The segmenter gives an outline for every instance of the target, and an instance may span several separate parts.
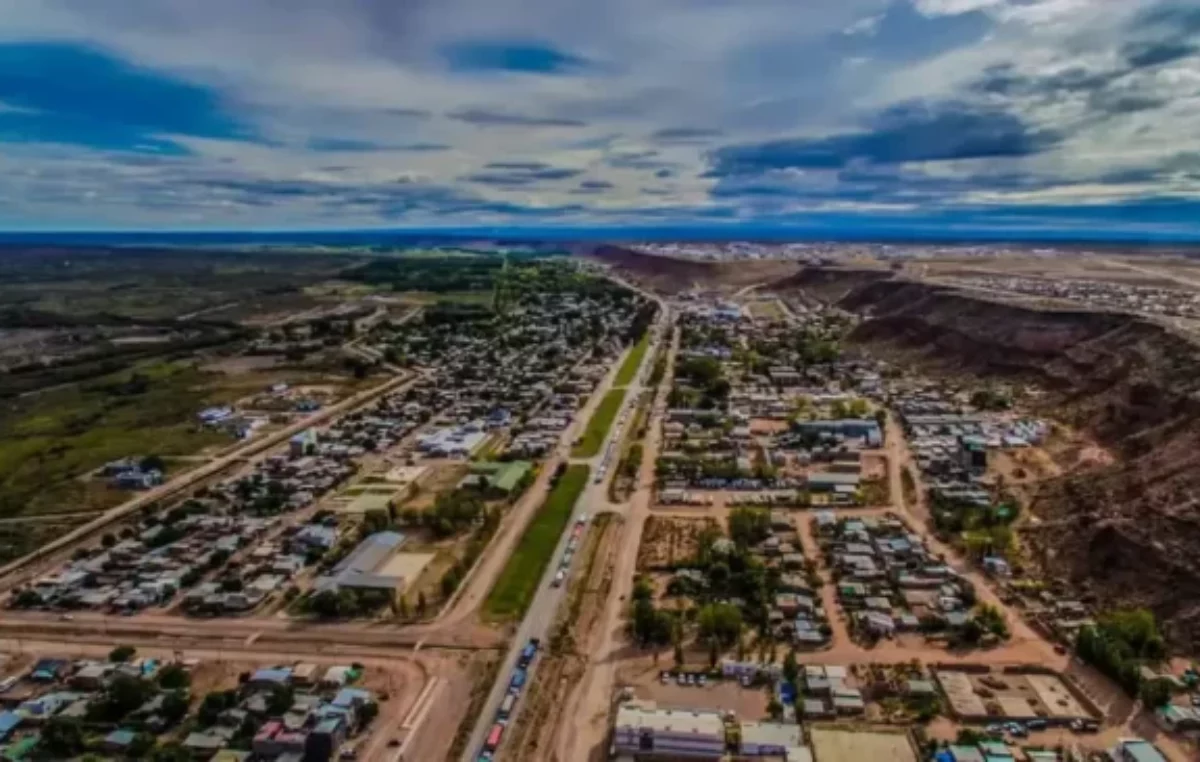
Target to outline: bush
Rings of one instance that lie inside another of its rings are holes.
[[[115,663],[125,663],[131,660],[136,655],[136,648],[128,645],[121,645],[114,648],[109,655],[109,661]]]

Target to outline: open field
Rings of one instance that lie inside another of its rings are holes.
[[[646,331],[627,356],[618,372],[615,382],[615,386],[625,386],[632,382],[635,377],[650,344],[650,333]]]
[[[598,454],[612,424],[623,403],[625,396],[625,389],[611,389],[603,399],[589,420],[587,426],[579,444],[574,448],[572,453],[573,457],[593,457]]]
[[[208,446],[232,443],[230,436],[201,428],[195,422],[195,413],[205,405],[222,401],[222,394],[207,386],[216,374],[206,374],[185,363],[152,363],[81,386],[66,388],[17,401],[0,414],[0,515],[12,516],[71,511],[102,510],[128,496],[110,489],[94,490],[77,478],[109,461],[128,456],[172,456],[192,454]]]
[[[497,619],[518,618],[523,615],[531,600],[551,559],[555,546],[571,515],[574,506],[587,483],[590,471],[587,465],[578,464],[569,466],[525,531],[492,589],[483,607],[486,615]]]

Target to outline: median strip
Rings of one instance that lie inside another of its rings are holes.
[[[621,388],[609,390],[601,401],[589,420],[585,431],[578,445],[573,448],[572,456],[578,458],[590,458],[598,454],[619,411],[625,398],[626,390]]]
[[[484,614],[493,619],[518,619],[523,616],[533,597],[571,515],[575,504],[587,483],[590,471],[586,465],[571,465],[566,469],[525,531],[485,601]]]

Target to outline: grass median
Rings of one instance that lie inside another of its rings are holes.
[[[647,330],[629,353],[619,370],[615,382],[615,386],[625,386],[631,383],[639,370],[650,344],[650,331]]]
[[[570,465],[552,490],[525,531],[485,601],[484,613],[492,619],[520,619],[530,604],[578,499],[587,483],[590,469],[585,465]]]
[[[598,454],[624,400],[626,389],[611,389],[601,401],[590,418],[584,433],[578,445],[573,448],[572,456],[578,458],[590,458]]]

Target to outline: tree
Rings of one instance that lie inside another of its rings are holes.
[[[111,681],[102,695],[88,706],[87,716],[90,721],[101,722],[118,722],[128,714],[148,701],[157,689],[150,682],[126,675],[119,675]]]
[[[153,454],[142,458],[139,464],[139,468],[143,471],[158,471],[161,473],[165,473],[167,469],[167,465],[164,459],[160,455]]]
[[[1166,680],[1160,679],[1142,680],[1139,696],[1144,704],[1150,708],[1156,709],[1165,705],[1170,702],[1171,696],[1170,684]]]
[[[172,691],[164,695],[160,713],[167,722],[171,724],[179,722],[187,715],[189,708],[189,701],[182,692]]]
[[[157,681],[160,687],[166,690],[184,690],[190,687],[191,676],[186,669],[181,665],[177,663],[172,663],[164,667],[157,675]]]
[[[782,721],[784,708],[781,702],[773,695],[767,706],[767,711],[768,715],[773,721],[778,722]]]
[[[730,647],[736,643],[742,628],[742,615],[740,609],[732,604],[724,603],[708,604],[700,609],[697,619],[699,626],[700,636],[723,647]]]
[[[142,759],[154,749],[155,745],[155,738],[151,733],[139,732],[134,737],[127,750],[128,757],[135,759]]]
[[[111,533],[105,533],[101,538],[101,544],[103,548],[108,549],[114,547],[117,543],[117,538]]]
[[[271,716],[280,716],[286,713],[291,707],[294,702],[294,694],[291,686],[281,685],[275,687],[271,694],[268,704],[268,711]]]
[[[799,669],[794,648],[786,654],[784,661],[782,671],[784,679],[795,689],[799,684]]]
[[[731,539],[739,545],[746,547],[756,545],[770,536],[770,515],[768,510],[760,508],[744,507],[731,509],[728,519],[729,533]]]
[[[410,615],[409,606],[406,597],[401,596],[398,603],[398,616],[403,619],[408,619]]]
[[[115,663],[125,663],[131,660],[136,653],[136,648],[128,645],[121,645],[114,648],[109,655],[109,661]]]
[[[83,751],[85,743],[84,735],[81,723],[74,718],[58,717],[52,717],[43,726],[36,753],[37,758],[54,760],[72,758]]]
[[[192,762],[192,757],[190,752],[179,743],[170,743],[155,750],[152,754],[150,762]]]

